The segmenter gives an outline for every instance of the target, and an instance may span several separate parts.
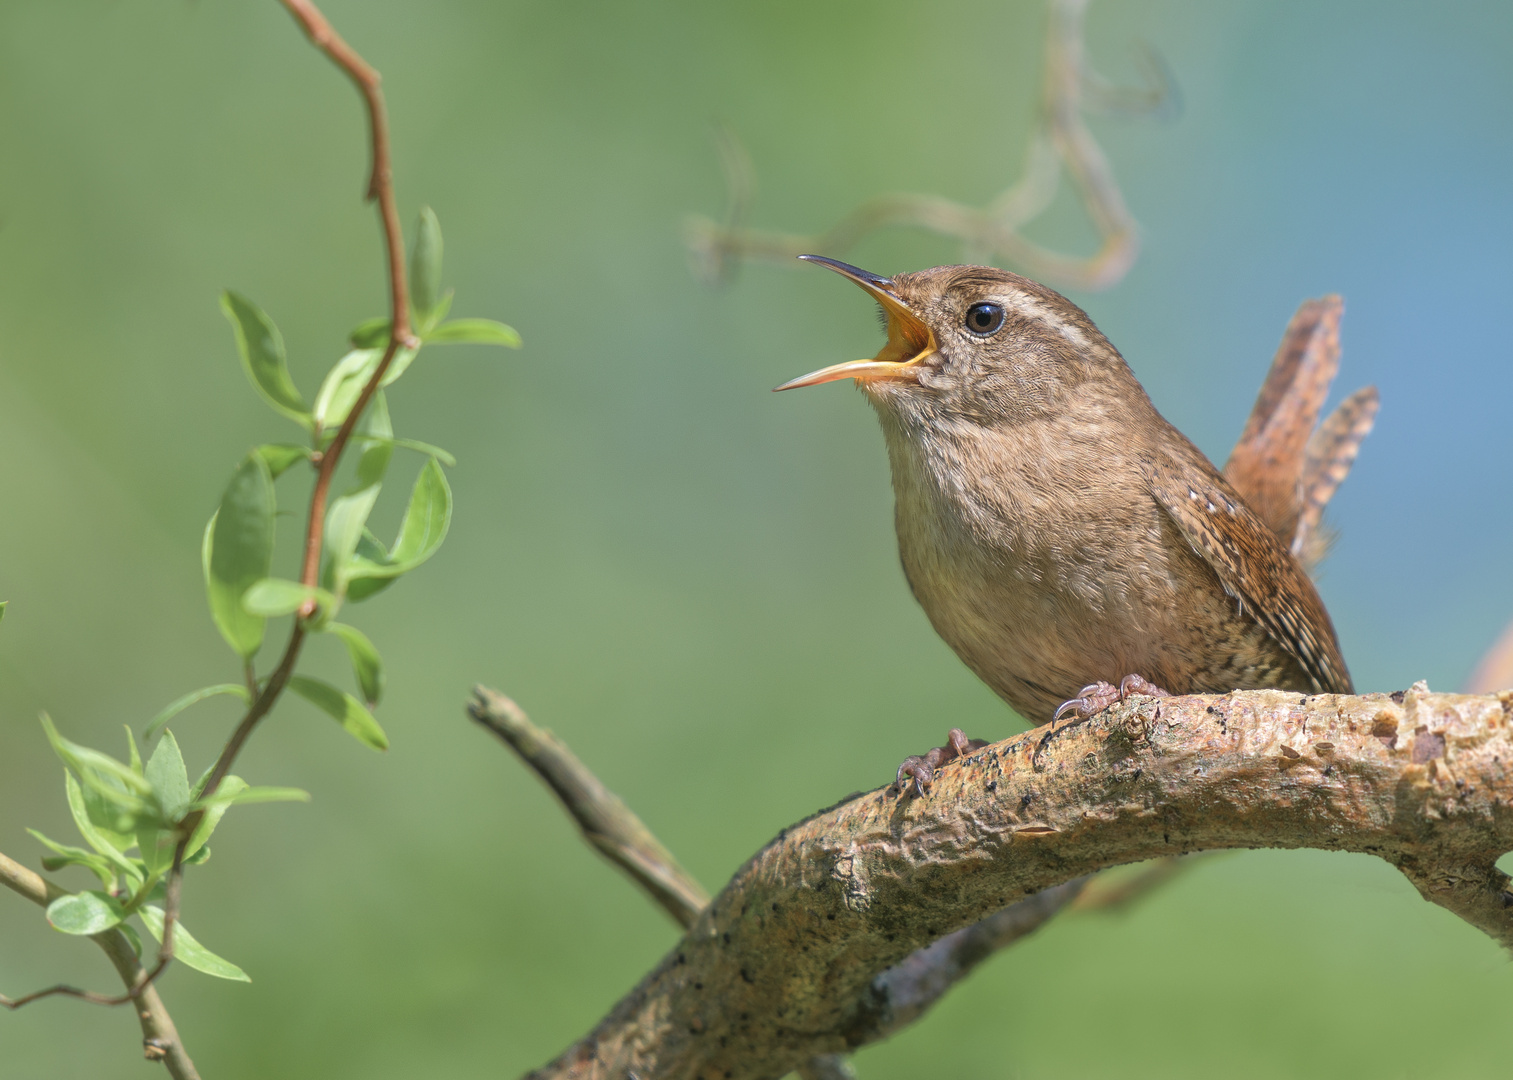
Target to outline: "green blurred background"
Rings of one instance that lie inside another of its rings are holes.
[[[332,21],[383,72],[395,131],[397,186],[407,224],[423,202],[440,214],[458,314],[501,317],[523,332],[525,351],[429,350],[390,398],[398,431],[456,452],[454,528],[438,559],[352,614],[389,660],[388,754],[368,753],[302,701],[281,704],[238,766],[251,782],[305,786],[316,801],[235,811],[186,892],[187,921],[201,941],[249,969],[250,987],[173,969],[162,985],[189,1048],[207,1077],[508,1076],[546,1060],[589,1027],[677,938],[668,919],[584,847],[538,782],[461,713],[473,681],[500,686],[559,732],[712,888],[782,826],[854,789],[870,788],[954,724],[997,739],[1023,726],[936,639],[897,570],[885,460],[869,409],[840,385],[775,397],[768,388],[802,371],[871,352],[878,338],[871,307],[844,282],[817,269],[750,265],[723,291],[694,280],[679,241],[682,216],[724,205],[711,122],[727,122],[748,147],[760,181],[754,224],[816,230],[873,193],[914,189],[982,203],[1018,176],[1039,86],[1043,6],[1031,0],[727,4],[328,0]],[[229,285],[258,300],[281,326],[307,397],[357,321],[384,310],[378,228],[360,201],[366,146],[357,98],[272,0],[3,0],[0,15],[0,597],[0,851],[37,866],[26,825],[71,840],[59,772],[34,718],[46,707],[68,735],[121,753],[120,733],[189,688],[236,677],[202,600],[197,543],[230,469],[251,444],[298,435],[245,385],[215,295]],[[1508,310],[1513,242],[1513,7],[1502,4],[1135,1],[1092,4],[1088,49],[1104,73],[1127,81],[1142,41],[1166,57],[1186,103],[1172,122],[1093,119],[1146,240],[1135,270],[1111,292],[1076,296],[1125,354],[1163,412],[1221,461],[1238,431],[1286,320],[1302,297],[1338,290],[1348,299],[1341,392],[1375,381],[1383,412],[1331,516],[1344,533],[1321,582],[1359,687],[1456,686],[1512,613]],[[1209,861],[1122,915],[1067,917],[988,965],[918,1026],[857,1060],[866,1077],[1506,1076],[1513,1061],[1513,971],[1491,942],[1420,899],[1386,864],[1356,856],[1255,851]],[[55,999],[0,1018],[0,1076],[150,1076],[131,1014]],[[62,978],[107,990],[114,978],[93,945],[53,933],[29,903],[0,894],[0,987],[12,995]],[[882,273],[958,260],[951,242],[897,231],[870,239],[849,258]],[[223,698],[176,725],[194,771],[208,763],[235,714]],[[1088,250],[1092,232],[1065,193],[1031,234],[1053,246]],[[315,642],[310,667],[347,680],[335,643]]]

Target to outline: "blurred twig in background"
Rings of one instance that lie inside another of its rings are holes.
[[[1148,85],[1133,89],[1116,88],[1092,72],[1084,57],[1083,22],[1087,0],[1051,0],[1045,43],[1043,84],[1038,123],[1028,145],[1023,177],[982,209],[934,195],[892,194],[866,201],[830,229],[809,235],[751,229],[745,225],[754,185],[750,159],[731,133],[720,131],[718,145],[730,197],[723,224],[696,215],[687,222],[685,237],[697,274],[714,283],[728,280],[743,259],[788,260],[808,251],[838,257],[871,232],[893,226],[920,228],[960,240],[968,262],[1004,261],[1027,274],[1064,288],[1101,289],[1117,283],[1131,267],[1139,250],[1138,230],[1104,154],[1084,122],[1083,113],[1090,108],[1128,113],[1152,113],[1171,109],[1177,97],[1171,79],[1156,54],[1147,48],[1141,53]],[[1081,257],[1054,251],[1027,239],[1020,230],[1051,205],[1064,170],[1098,233],[1101,245],[1093,255]]]
[[[1499,638],[1478,663],[1463,689],[1467,693],[1486,693],[1513,687],[1513,623],[1509,623]]]
[[[1117,868],[1097,875],[1076,898],[1071,907],[1078,911],[1110,911],[1128,906],[1149,894],[1198,862],[1216,856],[1218,852],[1202,852],[1179,856],[1167,856],[1133,867]]]

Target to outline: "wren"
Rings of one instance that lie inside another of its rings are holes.
[[[1035,723],[1052,723],[1069,712],[1084,720],[1129,693],[1190,695],[1261,687],[1348,694],[1353,688],[1329,615],[1285,534],[1261,516],[1201,451],[1161,416],[1120,354],[1079,307],[1038,282],[988,266],[944,266],[885,279],[828,258],[802,256],[847,276],[882,305],[888,340],[875,358],[834,365],[785,383],[779,391],[852,377],[879,415],[890,462],[901,563],[909,586],[934,627],[965,664],[1019,714]],[[897,777],[923,794],[939,764],[983,744],[953,729],[948,745],[904,762]],[[1357,423],[1333,456],[1335,485],[1364,432]],[[1323,394],[1315,388],[1306,427],[1311,429]],[[1298,475],[1280,486],[1303,497]]]

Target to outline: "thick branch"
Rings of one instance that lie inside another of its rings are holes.
[[[536,727],[512,699],[479,685],[468,708],[469,716],[504,740],[543,780],[580,827],[586,840],[628,875],[686,929],[693,925],[709,902],[709,896],[636,815],[551,732]],[[1078,896],[1087,879],[1077,879],[1020,901],[917,952],[875,978],[872,989],[871,1042],[916,1020],[993,952],[1006,947],[1037,929]],[[802,1080],[844,1080],[855,1076],[843,1054],[822,1054],[797,1069]]]
[[[174,1024],[155,987],[146,981],[147,974],[125,936],[119,929],[113,928],[91,937],[107,955],[127,988],[139,987],[134,1003],[143,1035],[144,1053],[148,1061],[161,1061],[175,1080],[199,1080],[199,1076],[178,1035]],[[0,882],[27,899],[43,907],[66,891],[0,853]]]
[[[1513,693],[1481,697],[1429,693],[1418,687],[1401,695],[1311,696],[1252,690],[1222,696],[1132,700],[1080,725],[1032,732],[983,749],[944,770],[926,799],[899,798],[886,788],[858,797],[789,828],[738,872],[675,950],[587,1036],[537,1077],[779,1077],[820,1055],[853,1049],[883,1034],[873,989],[876,978],[914,952],[1022,898],[1109,866],[1187,851],[1243,847],[1320,848],[1372,853],[1397,866],[1424,895],[1513,949],[1513,890],[1494,862],[1513,847]]]
[[[587,841],[640,885],[685,929],[692,926],[709,902],[709,895],[622,800],[612,792],[550,731],[536,727],[513,700],[479,685],[468,708],[469,716],[509,745],[553,791],[581,829]]]

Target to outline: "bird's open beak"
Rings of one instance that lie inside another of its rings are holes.
[[[915,378],[913,369],[937,350],[937,343],[931,330],[895,293],[890,279],[882,278],[845,263],[815,255],[800,255],[798,258],[825,266],[852,280],[875,299],[886,312],[888,341],[875,357],[832,365],[797,378],[775,388],[779,391],[818,384],[846,378],[869,380],[891,378]]]

